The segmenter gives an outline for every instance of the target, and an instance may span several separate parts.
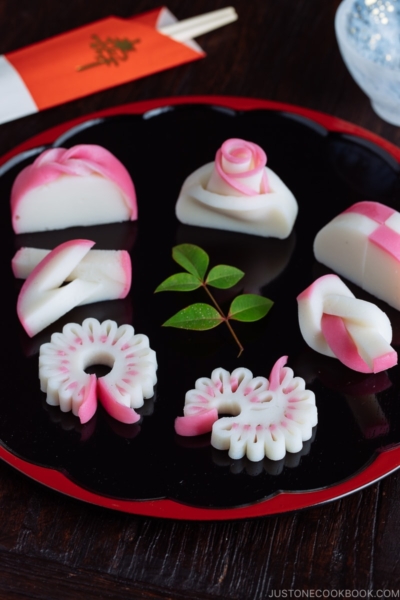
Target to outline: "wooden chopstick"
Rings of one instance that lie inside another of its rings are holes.
[[[209,12],[203,15],[186,19],[170,25],[160,28],[159,32],[172,38],[176,41],[186,41],[228,24],[238,19],[238,16],[234,8],[235,7],[226,7],[226,8]]]
[[[166,35],[171,36],[179,33],[195,26],[204,24],[205,23],[209,23],[222,18],[236,14],[234,7],[225,7],[227,8],[212,11],[204,14],[186,19],[161,28],[160,27],[160,31]]]

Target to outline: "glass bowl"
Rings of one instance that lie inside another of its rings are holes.
[[[356,82],[370,99],[374,111],[384,120],[395,125],[400,125],[400,70],[389,67],[363,55],[352,41],[348,32],[348,18],[354,4],[354,0],[343,0],[337,10],[335,18],[335,31],[337,40],[342,57],[349,71]]]

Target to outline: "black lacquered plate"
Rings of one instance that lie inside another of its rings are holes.
[[[113,109],[106,115],[89,116],[83,123],[68,123],[27,142],[4,159],[0,180],[3,231],[1,272],[5,293],[7,342],[1,346],[2,384],[0,423],[1,457],[37,480],[79,498],[129,512],[178,518],[220,519],[263,515],[311,505],[342,496],[378,479],[400,466],[399,368],[376,375],[360,375],[308,349],[298,328],[296,296],[326,271],[313,257],[312,244],[318,230],[345,207],[364,199],[380,201],[400,211],[399,153],[383,140],[333,118],[297,108],[246,99],[197,98],[152,102]],[[274,363],[281,355],[289,355],[288,364],[316,394],[319,419],[312,438],[299,454],[288,454],[281,462],[236,460],[210,446],[210,437],[181,438],[174,433],[174,419],[182,414],[185,395],[199,377],[210,377],[213,368],[222,367],[230,371],[241,365],[267,378]],[[67,322],[80,322],[87,317],[115,319],[118,324],[132,323],[136,331],[148,335],[159,362],[156,396],[144,403],[139,424],[125,425],[115,421],[100,408],[92,420],[83,427],[76,418],[47,405],[38,383],[38,347]],[[7,200],[14,177],[35,155],[51,144],[68,148],[79,143],[100,144],[115,154],[131,172],[138,196],[139,214],[138,222],[14,236]],[[276,172],[296,196],[300,211],[292,235],[285,241],[181,225],[176,219],[174,208],[183,181],[194,169],[214,159],[215,153],[225,139],[234,137],[254,141],[266,150],[269,167]],[[129,249],[133,268],[132,290],[126,299],[78,308],[31,340],[18,323],[15,307],[21,283],[14,280],[9,264],[14,253],[21,246],[52,248],[63,241],[77,237],[95,240],[97,248]],[[218,300],[225,306],[241,289],[269,297],[276,303],[268,316],[258,323],[234,325],[246,350],[238,360],[236,345],[223,325],[209,332],[190,332],[160,327],[166,319],[189,303],[207,301],[202,292],[153,294],[158,284],[180,268],[171,260],[171,248],[180,243],[200,244],[210,255],[211,264],[232,264],[247,273],[235,290],[222,292]],[[356,296],[373,301],[386,311],[392,321],[395,347],[400,340],[399,313],[349,284]]]

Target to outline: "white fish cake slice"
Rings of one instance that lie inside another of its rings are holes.
[[[85,226],[134,220],[137,218],[137,206],[135,190],[132,180],[126,168],[113,154],[101,146],[81,144],[68,149],[54,148],[47,150],[38,156],[32,164],[24,168],[17,176],[11,192],[11,206],[12,222],[15,233],[21,233],[68,228],[74,226]]]
[[[61,244],[48,254],[37,266],[25,281],[18,296],[17,307],[17,313],[20,321],[28,335],[32,337],[78,305],[90,299],[100,285],[98,282],[90,282],[79,279],[75,279],[66,285],[62,286],[65,280],[94,244],[91,240],[74,240]]]
[[[314,242],[314,252],[316,259],[378,298],[382,299],[395,308],[400,311],[400,214],[393,209],[377,202],[364,201],[354,205],[336,217],[318,232]]]
[[[81,304],[117,299],[125,298],[131,288],[132,267],[129,253],[124,250],[95,250],[91,249],[81,260],[66,278],[67,282],[77,279],[99,284],[94,293]],[[26,279],[42,260],[49,254],[50,250],[24,247],[17,251],[12,260],[13,273],[16,278]]]

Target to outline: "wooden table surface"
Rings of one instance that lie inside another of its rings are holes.
[[[400,471],[363,490],[329,504],[302,511],[249,520],[225,522],[196,522],[174,521],[128,515],[82,503],[46,488],[1,462],[0,473],[0,598],[92,599],[96,598],[259,599],[286,593],[295,597],[303,590],[335,590],[337,598],[347,590],[357,590],[362,598],[372,591],[400,589]],[[350,77],[339,54],[334,34],[334,14],[340,0],[231,0],[239,15],[239,22],[197,39],[207,53],[207,58],[66,104],[1,126],[0,156],[26,139],[64,121],[119,104],[169,96],[214,94],[256,97],[294,104],[331,114],[364,127],[399,146],[400,129],[382,121],[372,110],[367,98]],[[57,2],[45,0],[0,0],[0,53],[5,53],[111,14],[124,17],[159,6],[150,0],[114,0],[112,4],[84,0]],[[221,0],[170,0],[168,7],[181,19],[225,6]]]

